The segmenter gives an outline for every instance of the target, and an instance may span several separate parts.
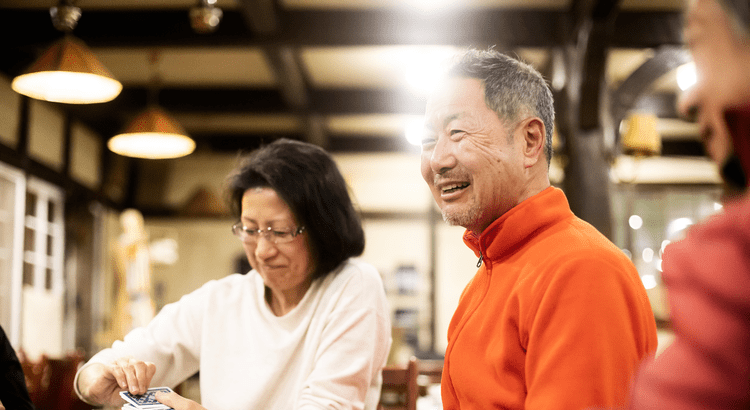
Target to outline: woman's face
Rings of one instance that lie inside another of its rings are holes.
[[[258,235],[254,241],[242,241],[250,265],[259,273],[274,299],[284,298],[285,302],[296,305],[302,298],[310,286],[315,266],[307,232],[302,232],[287,243],[274,243],[273,235]],[[272,188],[251,188],[243,194],[241,208],[241,222],[247,229],[259,229],[266,231],[270,226],[273,230],[284,231],[295,231],[300,227],[290,208],[277,194]]]

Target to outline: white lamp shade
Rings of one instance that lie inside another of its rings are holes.
[[[115,98],[122,91],[122,86],[82,42],[68,35],[54,43],[24,74],[20,75],[13,80],[11,85],[12,89],[19,93],[32,98],[54,102],[74,104],[83,104],[107,102]]]
[[[108,147],[111,151],[124,156],[141,158],[156,159],[178,158],[190,154],[195,150],[196,144],[187,134],[182,127],[163,110],[157,106],[152,106],[135,118],[123,132],[111,138],[108,142]]]

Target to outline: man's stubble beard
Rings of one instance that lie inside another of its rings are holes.
[[[467,204],[467,209],[457,210],[450,212],[446,210],[441,210],[443,219],[447,224],[454,226],[461,226],[468,229],[467,227],[475,225],[479,217],[479,213],[475,203]]]

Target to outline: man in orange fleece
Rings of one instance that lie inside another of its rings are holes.
[[[449,70],[447,78],[428,100],[426,111],[426,133],[422,143],[421,172],[448,223],[465,227],[464,242],[478,255],[480,268],[463,293],[449,327],[442,382],[443,408],[448,409],[576,409],[625,406],[631,379],[641,360],[654,353],[657,345],[655,320],[641,279],[627,256],[593,227],[572,214],[563,191],[550,186],[548,174],[554,116],[552,95],[541,75],[530,66],[494,51],[471,50],[459,58]]]

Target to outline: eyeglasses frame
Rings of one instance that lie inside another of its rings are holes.
[[[256,232],[259,236],[266,237],[264,238],[275,245],[290,243],[299,235],[305,231],[306,227],[302,226],[294,229],[290,232],[284,230],[283,232],[291,234],[291,238],[287,241],[283,242],[278,242],[279,238],[272,236],[272,233],[276,231],[282,232],[282,230],[276,229],[270,226],[263,229],[249,229],[242,224],[243,223],[239,221],[232,225],[232,232],[238,239],[244,243],[253,244],[257,244],[260,239],[248,240],[244,238],[252,238],[248,235],[245,235],[243,239],[243,233],[252,232]]]

